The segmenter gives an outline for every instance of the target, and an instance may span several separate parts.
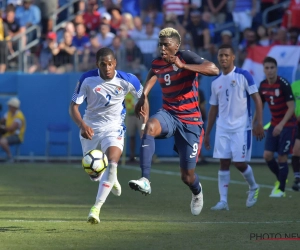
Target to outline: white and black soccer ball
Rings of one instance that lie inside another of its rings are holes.
[[[108,160],[107,156],[100,150],[94,149],[87,152],[82,159],[82,167],[84,168],[85,172],[91,176],[96,177],[98,176],[107,168],[108,164]]]

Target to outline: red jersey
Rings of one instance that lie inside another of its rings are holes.
[[[167,111],[172,115],[178,118],[181,122],[189,124],[203,124],[201,114],[198,103],[198,73],[189,70],[177,68],[175,64],[168,63],[164,61],[160,56],[152,61],[152,70],[157,77],[160,84],[162,90],[163,100],[163,108]],[[199,56],[195,53],[188,50],[186,51],[178,51],[176,55],[183,63],[190,64],[202,64],[205,60]]]
[[[295,27],[300,28],[300,17],[299,19],[300,13],[300,1],[298,0],[291,0],[290,4],[287,11],[285,13],[283,19],[282,26],[286,28],[288,28]]]
[[[85,26],[90,30],[98,30],[101,22],[100,15],[97,11],[94,11],[92,14],[87,12],[84,13],[83,16]]]
[[[267,102],[269,106],[272,118],[271,119],[271,126],[275,126],[279,124],[285,115],[288,109],[287,102],[290,101],[294,101],[294,98],[291,87],[287,80],[279,76],[278,75],[276,82],[270,85],[267,80],[262,81],[259,88],[259,93],[261,97],[263,103]],[[283,127],[292,127],[296,126],[297,121],[294,114],[287,122]]]

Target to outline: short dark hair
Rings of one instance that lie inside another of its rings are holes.
[[[263,64],[268,63],[274,63],[277,68],[277,63],[276,59],[275,59],[272,57],[265,57],[264,61],[263,59]]]
[[[223,44],[221,45],[220,45],[218,50],[223,49],[230,49],[234,55],[235,53],[233,46],[229,44]]]
[[[96,62],[99,62],[100,57],[106,57],[104,56],[112,55],[115,60],[116,58],[114,52],[110,48],[106,47],[102,47],[104,48],[99,49],[96,54]]]

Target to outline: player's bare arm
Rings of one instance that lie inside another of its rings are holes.
[[[263,126],[263,104],[261,99],[259,93],[255,93],[251,95],[251,96],[255,104],[256,111],[255,112],[255,121],[253,118],[253,133],[257,140],[261,141],[265,136]]]
[[[80,129],[81,136],[86,139],[87,139],[91,140],[94,134],[93,129],[86,125],[84,121],[82,119],[81,115],[79,111],[79,105],[72,101],[70,104],[69,109],[69,113],[72,119]]]
[[[178,68],[183,69],[184,69],[199,73],[203,75],[210,76],[215,76],[219,75],[219,70],[214,63],[207,61],[205,61],[201,64],[186,64],[181,61],[177,56],[170,56],[169,62],[170,60],[170,62],[175,64]]]
[[[211,149],[210,144],[210,133],[214,124],[215,123],[218,112],[218,105],[211,105],[208,113],[208,117],[207,126],[205,134],[204,141],[205,148],[209,150]]]
[[[287,122],[293,115],[295,111],[295,102],[291,100],[291,101],[286,102],[288,109],[285,115],[279,124],[275,126],[273,132],[273,136],[278,136],[281,132],[284,126]]]
[[[148,115],[146,115],[148,118],[149,114],[149,110],[148,95],[151,90],[156,82],[157,81],[157,77],[152,70],[153,69],[150,69],[147,76],[145,86],[144,84],[143,93],[142,95],[139,99],[136,105],[135,106],[135,113],[138,118],[141,118],[141,114],[140,113],[143,106],[143,111]]]

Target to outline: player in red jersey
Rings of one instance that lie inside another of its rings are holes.
[[[264,157],[269,168],[275,175],[277,179],[271,194],[270,197],[285,197],[285,186],[288,174],[288,155],[294,142],[294,135],[296,127],[296,118],[294,114],[295,109],[294,106],[295,105],[294,98],[290,84],[287,80],[277,75],[277,63],[275,59],[271,57],[266,57],[263,62],[264,72],[266,76],[265,80],[260,83],[259,91],[263,104],[267,102],[269,106],[271,114],[271,125],[267,132],[265,144]],[[274,157],[274,152],[278,152],[278,164]]]
[[[142,172],[142,179],[129,181],[129,186],[133,189],[141,192],[145,194],[151,194],[150,180],[151,159],[155,151],[155,138],[165,139],[174,136],[175,142],[174,150],[178,152],[180,160],[181,178],[184,183],[189,187],[192,193],[191,211],[193,215],[199,215],[203,206],[203,194],[198,175],[194,172],[201,146],[204,132],[202,128],[202,120],[198,102],[198,84],[197,79],[198,73],[209,76],[215,76],[219,74],[218,68],[211,62],[205,60],[193,52],[189,51],[178,51],[181,42],[181,38],[177,30],[170,28],[165,28],[159,32],[159,47],[161,56],[153,60],[151,69],[149,71],[143,92],[141,97],[136,105],[135,110],[137,116],[146,116],[147,123],[142,126],[142,130],[145,125],[140,151],[140,164]],[[148,120],[149,109],[148,98],[148,94],[158,79],[161,88],[163,97],[163,107],[154,115]]]

